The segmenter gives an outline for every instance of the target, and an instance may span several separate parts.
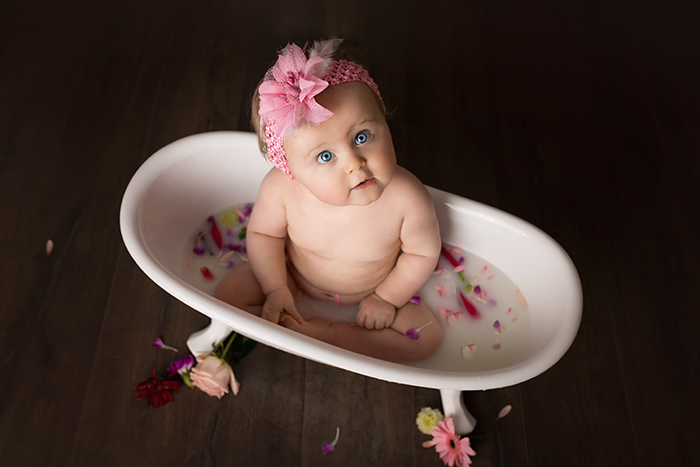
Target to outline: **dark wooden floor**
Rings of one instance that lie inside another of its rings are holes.
[[[274,58],[274,50],[288,42],[333,35],[351,38],[367,50],[366,61],[394,115],[390,121],[400,162],[430,185],[504,209],[543,228],[568,251],[581,273],[585,296],[584,316],[578,337],[564,358],[545,374],[517,386],[465,396],[477,419],[476,466],[700,466],[700,294],[700,222],[700,86],[697,2],[632,0],[492,1],[437,2],[387,1],[186,1],[2,0],[0,4],[0,405],[0,458],[4,466],[327,465],[440,466],[437,454],[420,446],[425,438],[412,423],[421,406],[440,406],[438,391],[381,382],[314,363],[261,346],[236,367],[242,393],[216,401],[186,387],[175,392],[176,401],[156,410],[135,399],[132,385],[148,377],[151,364],[161,373],[172,356],[149,348],[157,335],[184,349],[187,336],[207,323],[204,317],[165,294],[137,268],[122,244],[117,221],[121,196],[132,174],[153,151],[180,137],[210,130],[247,129],[247,104],[252,87]],[[342,429],[336,452],[323,456],[320,446],[334,438],[336,425]],[[513,404],[513,413],[496,423],[494,415],[504,404]],[[44,253],[48,238],[56,244],[51,256]]]

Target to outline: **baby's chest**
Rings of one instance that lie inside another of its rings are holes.
[[[400,244],[400,236],[402,219],[398,216],[391,213],[380,215],[369,213],[353,216],[314,215],[300,213],[289,218],[288,234],[290,238],[297,246],[328,258],[337,258],[350,257],[358,260],[375,261],[390,255]]]

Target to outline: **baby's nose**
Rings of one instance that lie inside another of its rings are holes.
[[[366,160],[362,157],[354,152],[350,152],[346,158],[345,164],[346,172],[349,174],[361,169],[366,165]]]

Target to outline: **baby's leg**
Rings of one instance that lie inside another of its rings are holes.
[[[360,327],[354,324],[332,322],[318,318],[312,318],[300,324],[293,321],[289,316],[280,321],[285,326],[342,348],[362,354],[389,361],[416,361],[427,357],[436,351],[442,341],[443,334],[439,323],[432,311],[423,303],[417,305],[410,303],[398,310],[392,327],[379,330],[371,330]],[[410,328],[415,330],[432,321],[432,323],[426,326],[420,331],[418,339],[411,339],[405,334]]]
[[[235,306],[257,316],[261,316],[266,297],[259,283],[254,275],[249,263],[246,263],[224,278],[217,286],[214,295],[218,299]],[[296,283],[288,270],[287,274],[288,286],[292,294],[296,296],[299,290]]]

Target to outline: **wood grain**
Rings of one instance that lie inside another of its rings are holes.
[[[584,316],[576,341],[560,362],[541,376],[513,387],[463,395],[478,422],[472,441],[478,466],[638,466],[699,464],[700,317],[694,295],[699,279],[700,84],[698,6],[689,2],[502,2],[327,2],[153,1],[89,2],[84,0],[0,2],[0,265],[0,457],[12,465],[416,465],[443,465],[433,450],[420,445],[429,438],[416,430],[413,419],[422,406],[440,406],[438,391],[383,382],[304,360],[261,345],[235,368],[242,392],[219,401],[187,388],[176,390],[174,402],[156,410],[136,400],[133,385],[147,378],[151,367],[162,373],[174,355],[150,347],[158,335],[184,351],[187,336],[208,321],[158,288],[136,266],[122,245],[117,218],[121,197],[131,176],[150,154],[178,138],[209,130],[248,130],[250,93],[282,45],[332,35],[353,39],[384,96],[399,161],[429,185],[495,206],[532,222],[554,237],[568,252],[579,270],[584,290]],[[320,447],[334,438],[336,426],[342,432],[335,452],[323,454]],[[496,420],[498,410],[509,403],[514,409],[505,419]],[[44,247],[50,238],[56,246],[48,257]]]

